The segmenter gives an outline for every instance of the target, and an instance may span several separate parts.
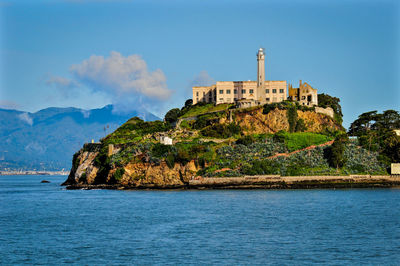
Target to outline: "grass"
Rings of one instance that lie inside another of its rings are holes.
[[[285,133],[284,135],[285,143],[287,147],[290,152],[308,147],[312,145],[317,145],[325,143],[333,139],[334,138],[324,135],[315,133],[303,132],[299,132],[297,133]]]
[[[200,106],[192,106],[185,114],[180,117],[183,118],[184,118],[196,116],[212,112],[223,111],[228,109],[235,104],[228,104],[230,103],[222,104],[215,105],[211,103],[209,104],[208,104]]]

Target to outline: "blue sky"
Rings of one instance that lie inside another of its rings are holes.
[[[256,80],[256,51],[260,46],[266,49],[266,76],[268,80],[285,80],[297,86],[300,78],[322,92],[340,98],[344,114],[344,124],[346,128],[360,113],[372,110],[400,109],[400,42],[400,5],[395,1],[176,1],[98,1],[94,0],[58,1],[11,1],[1,2],[0,37],[0,104],[5,107],[29,111],[34,111],[51,106],[95,108],[111,103],[127,108],[143,106],[161,117],[172,107],[181,107],[186,99],[191,97],[191,86],[194,80]],[[94,74],[93,67],[102,70]]]

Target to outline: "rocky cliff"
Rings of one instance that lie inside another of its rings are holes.
[[[289,122],[287,116],[287,110],[281,110],[277,108],[263,115],[263,109],[261,108],[260,108],[246,112],[239,112],[235,113],[234,120],[239,124],[246,134],[276,133],[281,130],[289,131]],[[305,111],[297,110],[297,115],[299,119],[303,119],[306,127],[305,132],[312,132],[316,133],[325,131],[326,130],[334,132],[342,129],[341,125],[338,125],[330,116],[312,111]]]

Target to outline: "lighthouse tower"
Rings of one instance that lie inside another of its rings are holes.
[[[261,47],[258,51],[257,56],[257,60],[258,64],[257,69],[257,87],[264,87],[265,81],[265,58],[264,49],[262,48]]]

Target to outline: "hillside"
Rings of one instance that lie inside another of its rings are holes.
[[[343,128],[336,120],[324,114],[317,113],[311,108],[302,107],[290,102],[246,109],[233,109],[227,106],[211,113],[204,112],[204,106],[187,106],[178,111],[174,109],[167,113],[165,122],[157,121],[145,122],[138,118],[132,118],[98,144],[87,144],[74,155],[72,170],[64,185],[116,185],[128,187],[182,187],[191,180],[207,177],[235,177],[249,175],[316,175],[385,174],[385,170],[377,159],[377,154],[366,151],[353,142],[346,145],[344,155],[347,159],[343,168],[339,169],[333,166],[329,152],[332,141]],[[160,143],[160,136],[168,136],[173,139],[173,146]],[[291,153],[291,156],[274,156],[278,153]],[[303,149],[313,145],[321,145],[308,149]],[[203,110],[197,114],[196,110]],[[191,112],[190,116],[184,115]]]
[[[61,170],[62,168],[69,169],[71,166],[71,156],[86,142],[90,142],[93,138],[96,142],[102,137],[113,131],[133,116],[139,116],[146,120],[154,120],[159,118],[145,111],[134,111],[124,115],[113,113],[113,107],[109,105],[99,109],[85,110],[77,108],[47,108],[34,113],[30,113],[14,110],[0,109],[0,137],[2,140],[0,143],[0,170],[16,170],[20,169],[25,170]]]

